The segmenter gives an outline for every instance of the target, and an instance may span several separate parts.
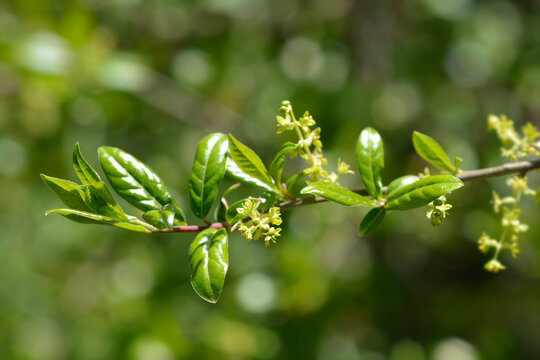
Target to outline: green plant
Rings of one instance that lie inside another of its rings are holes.
[[[528,228],[519,221],[518,203],[522,195],[533,195],[540,199],[540,191],[533,192],[527,185],[526,172],[540,167],[540,159],[514,162],[491,168],[469,171],[459,170],[461,159],[456,158],[451,162],[442,147],[434,139],[418,132],[413,132],[413,143],[418,155],[443,172],[432,176],[428,168],[422,174],[401,176],[383,187],[381,175],[384,165],[384,146],[380,135],[374,128],[366,128],[360,133],[356,147],[356,158],[360,177],[365,188],[361,190],[350,190],[337,183],[342,176],[352,173],[348,164],[338,159],[336,171],[327,170],[327,161],[322,151],[321,130],[307,111],[297,120],[289,101],[284,101],[277,117],[278,133],[293,132],[297,137],[297,143],[285,142],[267,169],[255,152],[232,136],[219,133],[212,134],[199,141],[189,179],[189,195],[191,211],[207,225],[187,225],[183,211],[172,197],[162,181],[150,168],[128,153],[114,147],[102,147],[98,150],[101,167],[112,188],[133,206],[143,211],[142,219],[126,214],[115,200],[98,174],[83,157],[78,144],[74,146],[73,159],[75,171],[82,185],[65,180],[42,175],[43,179],[67,207],[50,210],[45,213],[57,213],[77,222],[112,225],[134,231],[153,233],[198,232],[190,247],[189,260],[193,288],[205,300],[215,303],[220,296],[228,267],[228,245],[229,233],[238,230],[247,241],[263,239],[267,246],[280,238],[281,211],[295,207],[329,200],[347,206],[361,206],[369,208],[359,227],[359,235],[366,235],[376,230],[386,215],[393,211],[403,211],[428,206],[427,216],[434,227],[447,217],[452,206],[447,203],[447,195],[463,186],[465,181],[514,173],[519,174],[508,181],[514,196],[501,198],[494,192],[494,212],[502,211],[503,233],[497,241],[484,234],[479,241],[480,250],[487,252],[493,249],[494,256],[486,265],[487,270],[495,272],[505,268],[497,259],[501,250],[508,249],[515,255],[519,252],[517,236]],[[489,128],[496,130],[504,146],[502,155],[516,161],[524,157],[540,155],[540,133],[530,124],[524,127],[521,137],[515,130],[512,122],[504,117],[489,116]],[[283,178],[283,166],[286,158],[298,156],[306,162],[306,168],[289,178]],[[257,189],[257,194],[228,205],[227,197],[241,184],[248,184]],[[226,175],[239,182],[228,189],[219,200],[213,222],[209,218],[218,194],[220,184]]]

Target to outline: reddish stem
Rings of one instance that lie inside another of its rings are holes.
[[[165,229],[154,231],[154,233],[158,233],[163,232],[163,233],[178,232],[199,232],[206,229],[210,228],[219,229],[223,228],[228,229],[229,224],[226,222],[222,222],[224,223],[212,223],[208,225],[206,225],[200,226],[196,225],[174,226],[172,229],[173,230]]]

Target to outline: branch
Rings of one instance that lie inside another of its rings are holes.
[[[486,178],[502,176],[515,173],[523,175],[529,171],[540,168],[540,159],[525,161],[504,164],[499,166],[475,170],[463,171],[455,176],[464,182]],[[213,228],[217,229],[224,228],[228,229],[230,225],[226,222],[221,223],[214,223],[204,226],[176,226],[171,230],[163,230],[155,231],[155,233],[184,232],[199,232],[208,228]],[[317,196],[285,201],[279,205],[281,211],[305,205],[325,202],[328,200]],[[363,188],[358,190],[352,190],[356,193],[363,195],[367,195],[367,191]],[[386,187],[383,187],[383,192],[386,192]]]
[[[540,168],[540,159],[536,159],[538,160],[515,162],[516,163],[507,163],[499,166],[475,170],[463,171],[455,176],[464,182],[480,179],[501,176],[502,176],[514,173],[523,174],[527,173],[529,171]],[[326,202],[326,199],[319,197],[310,197],[308,198],[297,199],[286,201],[280,204],[280,210],[286,210],[300,206],[324,202]],[[369,195],[365,189],[360,189],[358,190],[353,190],[353,192],[363,195]],[[383,192],[386,192],[386,187],[383,187]]]
[[[475,170],[464,171],[456,176],[464,182],[478,179],[502,176],[514,173],[521,174],[523,175],[529,171],[540,168],[540,158],[535,160],[518,162],[512,163],[507,163],[499,166]]]
[[[175,226],[171,229],[165,229],[153,231],[152,233],[161,233],[184,232],[199,232],[209,228],[219,229],[224,228],[228,229],[229,225],[226,221],[221,223],[212,223],[208,225],[200,226],[195,225]]]

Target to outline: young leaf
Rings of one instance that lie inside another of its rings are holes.
[[[456,173],[456,168],[450,161],[446,153],[439,143],[430,137],[426,135],[416,131],[414,131],[412,138],[414,147],[417,153],[425,160],[436,167],[442,170],[448,171],[452,173]]]
[[[43,180],[53,191],[64,204],[70,208],[77,210],[88,212],[92,211],[85,202],[85,195],[84,191],[81,186],[77,184],[67,180],[56,178],[41,174],[41,177]]]
[[[284,163],[288,154],[293,151],[297,150],[297,145],[291,142],[287,142],[282,145],[280,150],[271,163],[269,167],[269,172],[277,184],[281,183],[281,177]]]
[[[277,203],[279,199],[278,195],[272,192],[266,192],[260,195],[260,209],[262,212],[266,212]]]
[[[143,219],[150,224],[160,229],[167,229],[171,230],[175,224],[175,210],[173,204],[169,204],[165,206],[160,210],[151,210],[143,214]]]
[[[359,228],[359,232],[360,236],[364,236],[369,234],[376,230],[379,226],[383,220],[386,212],[385,208],[373,208],[365,215],[360,224]]]
[[[243,206],[244,203],[246,199],[245,199],[237,201],[233,204],[227,209],[226,216],[226,220],[229,224],[230,227],[232,227],[241,220],[243,219],[244,215],[238,213],[237,209]],[[257,204],[258,208],[259,204]]]
[[[226,176],[232,179],[241,183],[250,185],[269,191],[276,191],[273,185],[269,185],[243,172],[238,166],[232,159],[228,157],[226,163]]]
[[[223,222],[227,221],[226,214],[228,208],[228,204],[226,198],[230,193],[240,187],[242,185],[239,183],[235,183],[225,190],[220,201],[216,210],[216,220],[219,222]]]
[[[290,190],[302,177],[307,176],[302,172],[301,172],[290,177],[286,182],[286,186],[287,190]]]
[[[250,183],[257,186],[265,188],[268,190],[279,193],[279,189],[275,184],[260,158],[249,148],[237,140],[231,135],[229,135],[229,151],[230,157],[236,165],[237,170],[227,164],[229,174],[230,173],[240,181]],[[266,186],[260,186],[261,183]]]
[[[191,282],[194,289],[200,297],[209,302],[216,303],[221,293],[228,267],[228,236],[225,229],[214,229],[211,228],[201,231],[192,243],[189,250],[189,259],[191,274]]]
[[[433,175],[418,180],[408,185],[406,185],[397,189],[387,196],[387,203],[384,207],[388,210],[407,210],[420,207],[426,205],[439,197],[463,186],[463,182],[459,179],[451,175]]]
[[[321,182],[315,182],[308,185],[301,190],[301,194],[307,194],[316,195],[337,203],[348,206],[363,206],[374,207],[378,205],[376,201],[357,194],[346,188],[334,183],[319,181]]]
[[[185,218],[182,211],[178,207],[163,182],[153,170],[132,155],[120,149],[113,147],[106,147],[104,146],[99,148],[98,153],[101,166],[109,182],[114,190],[123,198],[135,207],[143,211],[147,212],[151,210],[160,210],[168,204],[174,204],[175,209],[175,225],[185,225]]]
[[[85,193],[86,195],[85,201],[88,206],[99,214],[107,216],[116,219],[127,220],[127,216],[113,197],[97,173],[83,157],[78,143],[76,143],[73,152],[73,164],[76,173],[83,185],[87,185]]]
[[[46,212],[45,215],[49,215],[51,213],[57,213],[73,221],[81,223],[97,224],[101,224],[114,226],[122,228],[133,231],[142,232],[148,232],[153,228],[148,229],[144,226],[139,224],[135,224],[130,222],[111,218],[106,216],[72,209],[51,209]]]
[[[360,176],[368,193],[374,198],[381,199],[382,197],[381,187],[382,189],[381,171],[384,166],[384,154],[382,138],[376,130],[368,127],[361,132],[358,138],[356,152],[356,158]]]
[[[228,142],[227,137],[223,134],[216,133],[208,136],[201,140],[198,145],[188,183],[191,209],[196,216],[200,218],[205,218],[212,206],[216,198],[219,184],[223,178],[225,173],[226,157],[228,146]]]
[[[420,179],[419,178],[419,177],[415,175],[406,175],[395,179],[389,184],[387,188],[386,195],[387,197],[391,195],[393,192],[402,187],[410,184]]]

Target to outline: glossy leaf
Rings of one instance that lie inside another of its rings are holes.
[[[378,228],[382,222],[385,216],[386,210],[383,208],[374,208],[369,211],[364,217],[361,222],[359,228],[359,235],[364,236],[370,234]]]
[[[162,219],[161,211],[157,210],[151,210],[147,212],[145,212],[142,216],[143,220],[146,222],[159,229],[168,229],[167,225],[163,222],[163,217]]]
[[[381,172],[384,165],[384,154],[382,138],[376,130],[368,127],[361,132],[358,138],[356,152],[356,158],[360,176],[368,193],[374,198],[381,199],[382,197],[382,187]]]
[[[183,213],[178,207],[163,182],[155,172],[149,167],[132,155],[120,149],[113,147],[106,147],[104,146],[99,148],[98,152],[101,166],[109,182],[114,190],[123,198],[135,207],[143,211],[147,212],[151,210],[160,210],[165,206],[169,204],[174,204],[176,217],[175,225],[185,225],[185,218]]]
[[[418,180],[408,185],[406,185],[397,189],[387,196],[387,203],[385,207],[388,210],[407,210],[420,207],[426,205],[439,197],[463,186],[463,182],[457,178],[451,175],[433,175]]]
[[[237,223],[244,218],[244,215],[238,213],[237,209],[241,207],[246,199],[245,199],[237,201],[233,204],[227,209],[226,216],[226,220],[229,224],[230,227],[234,226]],[[258,203],[256,208],[257,208],[259,204]]]
[[[217,229],[209,228],[200,232],[192,243],[189,250],[189,259],[191,274],[191,282],[194,289],[200,297],[209,302],[216,303],[221,293],[228,267],[228,235],[225,229]]]
[[[229,136],[229,155],[236,167],[227,164],[227,170],[231,175],[234,178],[238,179],[238,181],[249,183],[267,189],[267,190],[279,193],[279,190],[259,157],[253,151],[230,135]]]
[[[216,198],[219,184],[223,178],[225,173],[226,157],[228,146],[228,142],[227,137],[223,134],[215,133],[204,138],[198,143],[193,165],[188,182],[191,209],[196,216],[200,218],[205,218],[212,206]]]
[[[273,185],[269,185],[243,172],[236,164],[231,158],[227,158],[226,165],[226,176],[232,179],[241,183],[250,185],[270,191],[276,191]]]
[[[288,154],[296,150],[298,145],[291,142],[285,142],[282,146],[280,150],[271,163],[270,162],[269,171],[276,183],[281,183],[281,178],[282,174],[283,166]]]
[[[414,147],[417,153],[425,160],[429,163],[442,170],[448,171],[452,173],[456,172],[456,167],[452,164],[442,146],[432,138],[426,135],[419,132],[415,131],[412,137]]]
[[[143,219],[150,224],[160,229],[169,229],[169,230],[173,228],[175,224],[175,213],[173,204],[169,204],[165,206],[160,210],[151,210],[143,214]]]
[[[97,173],[83,157],[78,143],[76,143],[74,147],[73,156],[73,164],[76,173],[83,185],[86,185],[85,192],[86,196],[85,201],[88,206],[96,213],[117,219],[127,220],[127,216],[113,197],[108,189]]]
[[[71,209],[53,209],[47,211],[44,215],[48,215],[51,213],[56,213],[61,215],[73,221],[81,223],[109,225],[122,228],[133,231],[142,232],[150,232],[145,226],[138,224],[131,223],[129,222],[111,218],[106,216],[82,211]]]
[[[388,185],[386,193],[387,197],[391,195],[393,192],[402,187],[410,184],[420,179],[419,178],[419,177],[415,175],[406,175],[395,179]]]
[[[367,206],[372,207],[377,206],[377,202],[373,200],[353,192],[346,188],[334,183],[322,182],[315,182],[308,185],[301,190],[301,194],[307,194],[316,195],[337,203],[348,206]]]
[[[41,174],[41,177],[43,180],[53,191],[64,204],[70,208],[77,210],[88,212],[91,212],[91,210],[85,202],[85,193],[82,187],[77,184],[67,180],[56,178]]]

